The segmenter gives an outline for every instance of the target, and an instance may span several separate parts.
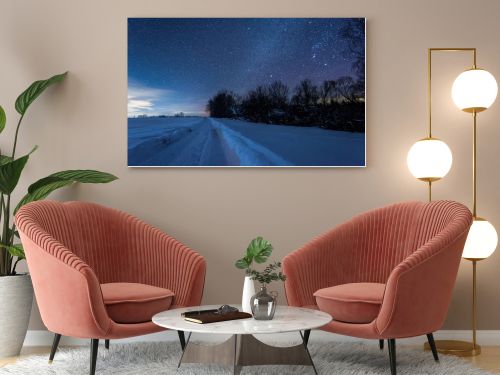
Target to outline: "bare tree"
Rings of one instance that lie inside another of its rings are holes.
[[[358,102],[358,98],[356,90],[356,83],[352,77],[346,76],[348,77],[343,77],[339,78],[336,82],[336,91],[338,96],[340,100],[349,103],[354,103]]]
[[[317,104],[319,97],[317,88],[310,80],[306,79],[306,80],[301,81],[295,89],[295,93],[292,99],[293,104],[304,107],[315,105]]]
[[[325,106],[331,103],[332,99],[335,94],[336,82],[332,80],[327,80],[322,83],[322,84],[319,89],[319,97],[320,103],[324,106]]]
[[[289,90],[287,86],[280,81],[275,81],[269,86],[268,90],[268,94],[271,101],[272,107],[278,109],[283,109],[287,107],[288,101]]]
[[[353,60],[353,67],[357,75],[359,80],[364,82],[365,78],[365,20],[362,18],[355,18],[350,20],[345,26],[341,28],[339,34],[344,39],[346,47],[345,49],[346,57]]]

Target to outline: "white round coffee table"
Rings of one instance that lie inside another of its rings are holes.
[[[304,365],[311,366],[315,373],[317,373],[307,347],[310,330],[321,327],[329,323],[333,319],[329,314],[316,310],[283,306],[278,306],[273,320],[263,321],[252,318],[205,324],[198,324],[187,321],[180,315],[184,312],[211,309],[216,309],[220,306],[200,306],[196,307],[169,310],[155,315],[152,319],[154,323],[162,327],[178,331],[183,352],[179,362],[179,366],[183,363],[215,363],[232,366],[234,374],[239,374],[242,366],[263,365]],[[277,347],[266,344],[255,338],[253,334],[262,334],[283,333],[286,332],[299,332],[302,338],[302,344],[289,347]],[[211,334],[232,334],[228,340],[220,344],[196,344],[189,341],[192,332]],[[184,343],[184,332],[189,332],[188,340]]]

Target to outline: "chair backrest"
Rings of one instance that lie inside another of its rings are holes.
[[[462,239],[464,231],[468,231],[471,221],[471,213],[463,204],[450,201],[437,201],[429,203],[417,202],[403,202],[365,212],[356,216],[325,233],[318,236],[297,250],[287,255],[283,260],[283,268],[287,276],[285,287],[288,303],[294,306],[306,306],[315,304],[314,293],[319,289],[349,283],[367,282],[386,283],[396,267],[416,253],[420,249],[432,243],[431,251],[438,251],[449,244]],[[453,260],[450,270],[454,282],[463,244],[457,244],[462,247],[452,254]]]
[[[447,226],[452,225],[455,220],[462,220],[464,207],[460,204],[450,201],[417,202],[413,201],[399,203],[362,213],[351,220],[355,227],[352,259],[349,260],[353,282],[363,281],[385,283],[393,269],[420,247],[444,230]]]
[[[59,242],[87,264],[95,273],[101,283],[112,282],[122,279],[120,272],[129,275],[127,262],[131,259],[126,254],[134,249],[130,248],[132,241],[127,234],[126,228],[127,222],[139,220],[121,211],[88,202],[60,202],[45,200],[29,206],[29,215],[37,226]]]
[[[464,246],[472,220],[472,215],[468,209],[460,203],[447,201],[438,201],[423,205],[417,217],[418,221],[416,227],[409,234],[407,245],[411,254],[393,270],[387,281],[384,297],[380,312],[375,322],[377,331],[387,337],[410,337],[426,334],[440,329],[445,321],[453,290]]]

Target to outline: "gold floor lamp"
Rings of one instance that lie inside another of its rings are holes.
[[[432,198],[432,183],[444,177],[450,170],[452,163],[452,155],[450,149],[444,142],[432,137],[432,52],[472,52],[473,63],[471,68],[461,73],[455,80],[451,90],[453,102],[463,111],[472,114],[473,124],[472,135],[472,176],[473,196],[472,203],[473,223],[468,235],[462,257],[472,262],[473,269],[472,302],[472,343],[454,340],[437,340],[436,345],[439,353],[461,356],[472,356],[480,354],[481,349],[476,340],[477,305],[476,280],[476,269],[477,261],[488,258],[496,248],[498,240],[496,231],[492,224],[477,215],[476,205],[477,201],[477,113],[484,111],[492,105],[496,98],[498,89],[495,77],[483,69],[478,68],[476,64],[477,52],[475,48],[429,48],[428,56],[428,137],[416,142],[411,148],[408,154],[407,161],[409,169],[414,176],[428,184],[429,202]],[[424,348],[430,349],[427,343]]]

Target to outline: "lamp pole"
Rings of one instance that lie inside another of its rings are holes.
[[[477,302],[476,275],[476,267],[478,258],[465,258],[472,261],[473,270],[472,279],[472,338],[473,340],[472,344],[467,342],[455,340],[436,340],[436,345],[438,352],[445,354],[450,354],[460,356],[472,356],[480,354],[480,346],[476,344]],[[428,48],[428,131],[429,137],[432,137],[432,56],[433,52],[471,52],[473,61],[472,68],[476,69],[477,52],[476,48]],[[477,112],[474,108],[472,111],[473,119],[473,164],[472,168],[473,172],[473,217],[476,218],[476,134]],[[429,192],[429,202],[432,198],[432,181],[429,180],[428,186]],[[430,350],[430,346],[427,342],[424,346],[425,350]]]
[[[473,135],[472,156],[473,154],[472,163],[472,170],[473,180],[472,184],[473,198],[473,210],[472,208],[473,219],[477,219],[477,114],[475,110],[472,111],[473,121]],[[473,348],[473,352],[477,352],[477,354],[480,354],[480,347],[477,346],[476,338],[477,322],[477,272],[476,268],[478,259],[473,258],[468,260],[472,261],[473,271],[473,276],[472,297],[473,301],[472,312],[472,328]],[[476,65],[475,56],[474,56],[474,69]]]
[[[476,64],[476,59],[477,53],[476,48],[428,48],[428,98],[427,102],[428,108],[428,140],[436,139],[432,137],[432,56],[433,52],[472,52],[473,58],[473,67],[475,70]],[[428,198],[429,202],[432,201],[432,182],[440,179],[438,178],[432,178],[428,177],[426,178],[421,178],[421,180],[428,182]]]

